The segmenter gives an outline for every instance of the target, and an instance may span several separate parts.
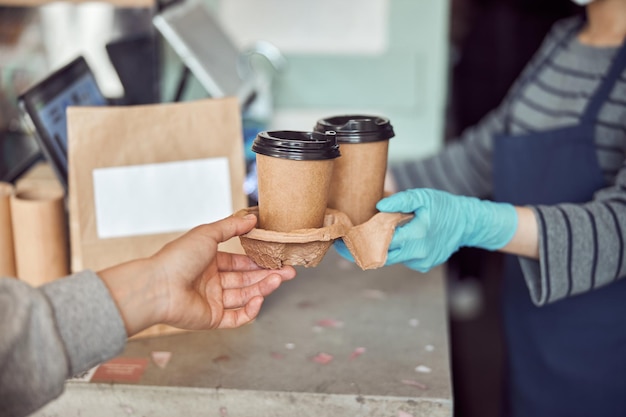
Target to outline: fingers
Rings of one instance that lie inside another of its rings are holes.
[[[345,244],[342,239],[338,239],[333,242],[333,246],[335,249],[343,258],[348,260],[352,262],[355,262],[354,258],[349,250]]]
[[[234,328],[239,327],[248,323],[255,319],[259,313],[264,299],[260,295],[249,300],[242,308],[227,310],[225,310],[221,321],[218,326],[218,328]]]
[[[284,266],[278,270],[268,270],[257,265],[249,256],[242,254],[236,254],[224,252],[218,252],[217,257],[217,266],[219,271],[232,272],[261,271],[265,273],[279,272],[284,278],[289,279],[294,277],[296,272],[294,268],[290,266]]]
[[[405,245],[399,245],[389,249],[386,262],[386,266],[397,263],[402,263],[415,260],[424,260],[428,258],[432,251],[430,250],[429,246],[422,241],[406,242]]]
[[[238,288],[224,289],[222,297],[224,308],[229,309],[238,308],[244,305],[253,298],[259,296],[267,296],[277,289],[281,284],[283,280],[281,276],[275,272],[271,274],[267,275],[256,284]]]
[[[376,207],[379,211],[386,212],[395,212],[410,213],[414,211],[422,205],[420,189],[416,189],[397,193],[381,200],[377,203]]]
[[[389,250],[402,248],[415,242],[420,239],[424,239],[427,235],[429,225],[422,221],[421,216],[416,215],[410,222],[402,226],[398,227],[395,231],[389,246]]]
[[[402,254],[400,250],[391,250],[388,254],[385,264],[387,266],[402,263],[409,268],[415,270],[419,272],[426,273],[433,267],[432,262],[425,258],[418,258],[406,259]]]
[[[217,264],[218,270],[223,271],[246,271],[261,270],[262,268],[256,264],[253,260],[246,255],[240,254],[236,254],[224,252],[218,252],[217,257]]]
[[[413,260],[415,261],[410,261],[405,263],[406,266],[411,269],[415,270],[419,272],[424,273],[428,272],[432,267],[432,265],[426,265],[424,261],[422,260]]]
[[[282,276],[277,272],[284,272],[286,277],[291,277],[295,276],[295,270],[293,274],[283,270],[268,274],[265,270],[265,277],[256,284],[242,288],[225,289],[223,293],[223,300],[224,312],[218,328],[232,328],[241,326],[253,320],[258,315],[265,296],[267,296],[279,287],[283,280]]]
[[[282,281],[289,280],[295,277],[296,273],[295,269],[290,266],[285,266],[278,270],[270,270],[262,269],[243,271],[230,271],[222,272],[221,277],[221,284],[224,289],[236,289],[254,285],[268,276],[268,275],[273,274],[279,275]]]
[[[400,249],[393,249],[388,251],[386,261],[385,260],[385,265],[391,265],[404,262],[407,259],[404,259],[402,252]]]

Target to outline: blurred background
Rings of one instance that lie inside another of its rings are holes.
[[[390,161],[427,156],[437,151],[497,105],[555,21],[580,11],[570,0],[200,0],[200,4],[207,10],[235,50],[240,51],[237,70],[241,71],[241,57],[254,75],[254,94],[242,109],[244,136],[247,145],[260,129],[310,130],[319,118],[342,113],[364,113],[388,116],[397,135],[390,142]],[[178,48],[153,25],[153,18],[177,3],[73,3],[57,2],[24,6],[16,1],[0,7],[0,180],[13,181],[42,157],[37,144],[21,120],[16,98],[33,84],[80,54],[86,58],[104,95],[115,104],[144,104],[215,96]],[[500,262],[498,255],[464,249],[449,261],[448,286],[452,368],[456,416],[498,416],[502,346],[498,309],[499,283],[496,278]],[[215,49],[214,38],[201,36],[193,47]],[[246,160],[253,161],[253,154],[246,149]]]

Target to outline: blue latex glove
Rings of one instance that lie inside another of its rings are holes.
[[[355,262],[354,258],[342,239],[337,239],[333,242],[333,246],[340,256],[354,263]]]
[[[394,194],[379,201],[376,207],[379,211],[392,212],[414,213],[415,217],[408,223],[396,229],[389,247],[386,265],[403,263],[410,268],[424,272],[444,262],[462,246],[476,247],[492,250],[502,248],[511,240],[517,228],[518,218],[515,208],[511,204],[486,201],[471,197],[459,196],[442,191],[430,189],[414,189]]]

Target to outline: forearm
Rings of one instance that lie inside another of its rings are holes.
[[[535,259],[539,259],[539,246],[538,227],[536,217],[532,209],[525,207],[515,207],[518,218],[517,228],[512,238],[500,251],[528,258]]]
[[[603,199],[583,204],[563,204],[552,206],[537,206],[532,208],[538,222],[540,240],[539,249],[539,262],[521,258],[520,262],[534,302],[540,305],[600,288],[626,276],[626,263],[624,259],[624,245],[626,233],[626,215],[625,206],[617,195],[623,193],[615,187],[613,191],[602,192]]]
[[[145,258],[124,263],[99,272],[100,277],[108,288],[123,320],[126,332],[129,337],[153,325],[161,322],[164,314],[163,307],[167,298],[167,285],[159,285],[159,279],[153,258]]]
[[[492,191],[491,155],[493,144],[492,138],[503,131],[504,125],[504,113],[508,106],[501,106],[484,117],[476,126],[466,129],[457,140],[448,145],[440,152],[433,156],[418,160],[402,160],[390,162],[389,169],[395,183],[395,191],[402,191],[415,188],[430,188],[447,191],[455,194],[468,196],[483,197],[491,195]]]
[[[33,288],[18,280],[0,279],[0,370],[0,416],[22,416],[31,413],[61,393],[66,379],[72,375],[88,369],[120,352],[124,345],[126,337],[121,320],[106,288],[93,272],[87,271],[77,275],[61,279],[38,288]]]

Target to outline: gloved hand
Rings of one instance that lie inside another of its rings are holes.
[[[518,218],[516,210],[511,204],[492,202],[471,197],[459,196],[442,191],[430,189],[413,189],[392,195],[379,201],[376,207],[379,211],[392,212],[414,213],[415,217],[408,223],[396,229],[389,247],[386,265],[403,263],[412,269],[424,272],[444,262],[462,246],[476,247],[492,250],[502,248],[511,240],[517,228]]]
[[[339,254],[341,256],[345,259],[350,261],[354,263],[355,262],[354,258],[342,239],[336,239],[333,243],[334,248]]]

